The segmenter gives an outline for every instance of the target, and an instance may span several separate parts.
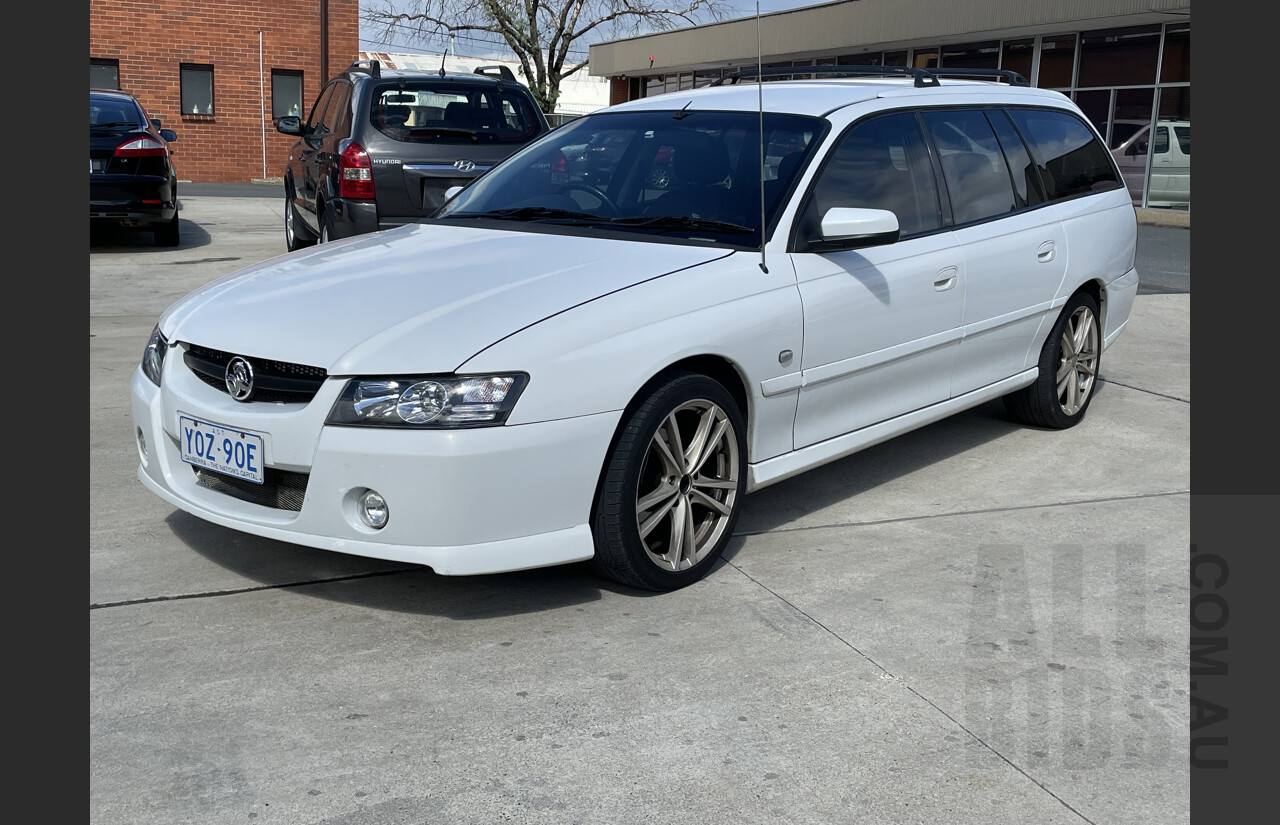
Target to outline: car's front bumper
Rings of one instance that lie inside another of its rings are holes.
[[[442,575],[466,575],[528,569],[588,559],[595,553],[589,521],[597,479],[620,414],[614,413],[517,426],[456,430],[421,431],[326,426],[323,422],[344,381],[331,380],[309,405],[239,404],[166,361],[163,391],[136,369],[132,382],[132,412],[140,459],[137,475],[146,487],[176,507],[215,524],[282,541],[368,557],[426,565]],[[305,494],[297,511],[245,501],[198,483],[194,467],[182,461],[177,436],[179,414],[265,435],[265,466],[305,476]],[[380,531],[364,525],[357,512],[357,496],[365,489],[376,490],[387,502],[390,518]]]

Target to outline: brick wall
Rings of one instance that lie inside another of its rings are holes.
[[[226,0],[90,0],[90,57],[119,60],[120,88],[135,95],[149,114],[179,134],[173,152],[180,180],[204,182],[242,182],[263,179],[263,112],[266,118],[265,151],[267,178],[280,178],[292,137],[276,133],[271,116],[271,69],[302,71],[304,118],[326,80],[356,60],[358,49],[358,0],[259,0],[253,3]],[[214,115],[182,113],[179,74],[181,63],[213,65]],[[321,8],[328,6],[328,76],[321,69]],[[261,35],[261,75],[259,59],[259,29]]]

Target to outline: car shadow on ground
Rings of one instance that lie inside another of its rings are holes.
[[[89,252],[113,252],[127,250],[149,251],[159,253],[163,253],[206,246],[211,242],[211,237],[205,229],[195,222],[181,218],[180,209],[179,227],[180,241],[178,246],[160,246],[155,243],[153,231],[147,230],[136,230],[115,226],[105,225],[99,226],[91,225],[89,235]]]
[[[599,601],[607,591],[639,599],[664,595],[619,584],[595,574],[588,561],[518,572],[469,576],[441,576],[424,567],[322,550],[251,535],[204,521],[177,509],[166,520],[176,539],[208,560],[257,584],[221,591],[217,594],[274,589],[305,597],[355,604],[372,609],[444,617],[457,620],[478,620],[540,612]],[[812,513],[935,463],[985,445],[1023,427],[1009,419],[998,399],[748,495],[736,533],[716,569],[730,563],[751,535],[770,532],[808,513]],[[1100,378],[1094,396],[1105,392],[1105,380]]]

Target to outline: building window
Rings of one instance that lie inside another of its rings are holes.
[[[180,64],[181,112],[185,115],[214,115],[214,100],[213,65]]]
[[[990,69],[998,69],[1001,55],[999,40],[990,42],[966,44],[943,47],[941,63],[943,69],[967,69],[971,68]]]
[[[276,119],[286,116],[302,116],[303,72],[292,70],[273,69],[271,74],[272,118]]]
[[[107,89],[120,89],[119,78],[119,65],[118,60],[110,59],[90,59],[90,88]]]
[[[1015,71],[1030,81],[1032,77],[1035,44],[1033,39],[1005,40],[1002,45],[1001,69]]]
[[[1072,85],[1075,61],[1076,35],[1069,34],[1050,37],[1044,37],[1042,41],[1038,81],[1036,85],[1042,88],[1058,89],[1068,88]]]
[[[1086,32],[1081,35],[1080,59],[1076,87],[1143,85],[1155,83],[1162,27],[1154,25],[1132,28]]]

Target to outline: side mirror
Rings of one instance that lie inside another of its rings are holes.
[[[281,116],[277,121],[276,128],[278,132],[289,135],[300,136],[303,134],[303,126],[299,116]]]
[[[841,207],[835,207],[824,213],[821,222],[821,239],[810,242],[808,251],[819,252],[839,251],[894,243],[900,238],[900,227],[896,214],[889,210]]]
[[[151,124],[157,131],[161,130],[162,124],[160,119],[157,118],[153,118],[149,120]]]
[[[159,129],[160,136],[167,142],[175,142],[178,138],[177,134],[174,130],[168,129]]]
[[[464,186],[454,186],[447,188],[444,194],[446,202],[452,199],[457,194],[463,190]]]

